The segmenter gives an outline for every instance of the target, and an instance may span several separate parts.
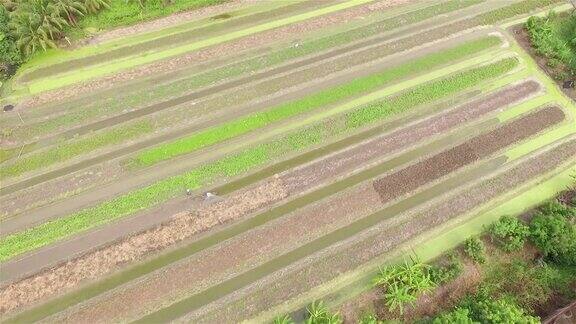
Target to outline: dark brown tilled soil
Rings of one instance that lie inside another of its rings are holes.
[[[388,155],[400,149],[406,149],[418,142],[436,135],[456,126],[461,125],[479,117],[526,98],[540,89],[539,83],[533,81],[527,81],[465,104],[446,113],[430,118],[396,131],[390,134],[386,134],[368,141],[319,161],[312,162],[280,176],[287,185],[290,191],[307,189],[318,184],[320,180],[341,173],[350,168],[378,157]]]
[[[380,194],[383,201],[388,201],[399,197],[428,182],[443,176],[466,165],[483,158],[511,144],[524,139],[562,121],[565,116],[563,110],[557,107],[549,107],[529,114],[499,127],[494,130],[471,139],[466,142],[432,157],[428,160],[421,161],[387,177],[374,181],[374,187]]]
[[[316,286],[325,283],[343,273],[350,271],[367,262],[392,251],[396,247],[435,227],[459,216],[525,183],[533,178],[553,170],[576,155],[576,140],[572,140],[548,151],[526,160],[511,169],[452,196],[445,200],[430,207],[407,220],[400,226],[389,226],[389,222],[384,222],[360,235],[356,236],[356,240],[330,248],[314,258],[309,258],[273,274],[243,289],[232,294],[202,310],[191,314],[182,320],[197,323],[221,323],[246,319],[288,300],[292,299]]]

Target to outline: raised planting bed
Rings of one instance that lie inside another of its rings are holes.
[[[37,294],[20,293],[20,296],[36,296],[35,298],[27,297],[30,301],[52,292],[62,291],[64,286],[70,287],[85,279],[100,275],[129,260],[136,260],[147,254],[175,243],[219,222],[224,222],[244,216],[253,211],[272,204],[288,195],[294,195],[318,186],[334,177],[347,173],[379,157],[391,154],[400,149],[407,149],[423,139],[435,136],[454,127],[462,125],[486,114],[510,105],[531,95],[540,88],[536,82],[527,81],[496,92],[453,109],[401,128],[353,146],[348,146],[340,152],[311,162],[304,166],[283,172],[273,179],[234,192],[224,197],[226,201],[217,213],[207,214],[203,210],[201,223],[185,221],[186,217],[182,216],[179,221],[165,224],[160,232],[148,232],[128,238],[132,243],[123,241],[98,252],[84,256],[76,262],[70,263],[53,270],[61,272],[66,281],[52,281],[43,284],[44,289],[35,289],[33,285],[24,285]],[[235,185],[229,184],[221,188],[214,188],[219,194],[228,193]],[[277,183],[282,183],[282,191],[272,190]],[[35,283],[43,282],[39,278],[33,277]],[[391,168],[396,164],[388,162],[386,167]],[[11,298],[12,302],[17,304],[17,298]],[[133,249],[126,250],[126,246],[133,246]],[[163,243],[159,243],[157,237],[161,237]],[[410,156],[421,154],[414,151]],[[277,168],[271,175],[282,170]],[[94,266],[85,266],[88,261]],[[5,274],[11,272],[5,267]],[[404,159],[394,159],[401,163]],[[101,270],[97,272],[92,271],[96,268]],[[22,273],[21,266],[17,272]],[[245,204],[250,201],[256,204]],[[269,195],[276,192],[279,195]]]
[[[293,15],[328,6],[330,3],[301,1],[286,5],[279,3],[278,7],[237,18],[228,20],[223,24],[213,25],[185,31],[168,35],[151,40],[110,50],[105,52],[74,59],[69,59],[61,62],[38,68],[25,73],[18,78],[18,82],[25,83],[33,82],[38,79],[52,77],[56,75],[74,71],[101,64],[105,64],[110,62],[161,50],[166,50],[178,46],[201,40],[218,37],[223,34],[273,21]]]
[[[191,314],[181,319],[198,323],[213,322],[224,322],[232,320],[247,319],[290,299],[294,298],[316,286],[323,284],[376,258],[388,254],[401,244],[408,242],[412,239],[465,213],[473,210],[529,182],[534,178],[552,171],[576,155],[576,141],[572,140],[551,150],[527,159],[506,171],[484,180],[468,189],[454,193],[451,197],[431,206],[426,206],[420,214],[394,217],[390,221],[386,219],[404,212],[408,206],[385,209],[373,215],[381,220],[381,223],[351,240],[332,246],[325,250],[282,270],[258,279],[244,288],[236,287],[236,292],[204,308],[195,307],[182,303],[177,307],[168,308],[143,318],[143,322],[149,320],[174,319],[191,311]],[[198,306],[208,303],[204,300]],[[178,313],[167,313],[174,310]],[[397,222],[401,223],[391,227]]]
[[[436,15],[453,11],[475,3],[471,1],[465,2],[452,0],[451,1],[382,20],[366,26],[324,37],[304,41],[299,47],[291,46],[269,53],[222,66],[199,73],[195,70],[185,73],[178,71],[143,81],[141,86],[127,91],[122,88],[83,98],[75,99],[49,106],[44,109],[31,109],[20,112],[27,123],[42,120],[48,116],[58,119],[63,114],[74,117],[66,119],[61,117],[61,121],[54,121],[49,124],[52,128],[45,131],[55,131],[59,125],[65,126],[73,121],[76,125],[85,123],[92,118],[120,113],[128,106],[134,109],[157,111],[162,108],[190,101],[220,90],[230,88],[274,75],[291,71],[304,66],[317,64],[324,60],[364,47],[374,45],[386,40],[375,39],[332,50],[318,54],[324,50],[374,35],[384,31],[402,26],[404,21],[417,22]],[[288,64],[277,66],[291,60],[306,56],[311,54],[316,55]],[[20,140],[24,135],[17,128],[13,137]],[[19,122],[15,115],[8,121]],[[254,71],[261,71],[255,74],[245,75]],[[41,134],[33,131],[26,131],[32,134]],[[199,88],[210,87],[199,92]],[[152,103],[154,108],[147,108]],[[236,80],[226,80],[241,77]]]
[[[155,115],[97,133],[88,133],[88,137],[62,143],[44,150],[30,153],[13,162],[6,162],[0,172],[0,179],[4,180],[77,157],[107,147],[136,139],[147,134],[153,134],[162,129],[172,129],[181,121],[198,119],[215,107],[228,107],[222,124],[213,127],[219,120],[200,121],[167,136],[157,136],[145,141],[120,149],[120,153],[125,154],[179,137],[189,132],[196,132],[203,127],[209,129],[172,142],[165,143],[136,155],[135,160],[137,165],[151,165],[149,156],[158,156],[152,161],[157,162],[204,147],[267,125],[366,93],[395,81],[409,77],[420,71],[436,68],[472,55],[502,43],[497,37],[487,37],[424,56],[392,68],[388,68],[374,75],[356,79],[348,83],[324,90],[295,101],[269,108],[266,102],[245,107],[241,104],[249,104],[259,97],[274,93],[306,81],[298,77],[299,72],[273,80],[269,80],[261,85],[255,85],[209,99],[192,107],[186,106],[175,111],[171,110],[166,112],[161,116]],[[344,66],[340,66],[333,61],[303,72],[309,80],[315,78],[321,73],[331,73],[347,67],[349,58],[343,58]],[[268,108],[266,112],[259,112],[234,120],[232,118],[241,116],[252,110],[262,110]],[[78,129],[74,129],[68,134],[63,134],[66,138],[78,133]],[[310,87],[308,91],[314,91],[316,87]],[[243,129],[238,130],[238,125],[242,125]],[[284,97],[294,97],[291,93]],[[363,62],[350,62],[354,65]],[[176,146],[179,152],[173,152]],[[47,123],[43,121],[42,128]]]
[[[71,215],[57,219],[0,239],[0,261],[4,261],[14,256],[54,242],[88,229],[153,206],[174,196],[184,188],[196,189],[209,184],[219,177],[230,177],[242,174],[290,151],[297,151],[321,142],[326,131],[323,123],[282,138],[272,143],[261,144],[237,154],[198,168],[184,174],[172,177]],[[480,82],[494,78],[508,72],[518,65],[516,58],[510,58],[453,75],[443,79],[419,86],[384,101],[363,107],[345,116],[344,128],[335,129],[334,132],[340,133],[369,125],[374,122],[410,109],[459,92]]]

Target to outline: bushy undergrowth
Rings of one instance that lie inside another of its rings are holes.
[[[470,323],[496,324],[509,323],[535,324],[540,323],[538,318],[530,315],[523,309],[509,300],[505,299],[501,299],[495,300],[486,294],[480,292],[476,294],[468,296],[461,305],[449,312],[441,315],[431,322],[437,324]]]
[[[346,123],[348,115],[344,115],[342,123],[348,127],[331,129],[332,125],[339,125],[340,123],[321,123],[301,130],[275,140],[270,143],[261,144],[220,160],[206,164],[181,175],[171,177],[97,205],[78,212],[5,237],[0,239],[0,261],[6,260],[14,256],[34,249],[119,218],[153,206],[189,189],[197,189],[219,179],[237,176],[291,152],[296,152],[325,140],[327,136],[333,136],[368,124],[384,117],[410,109],[453,94],[484,81],[500,76],[516,67],[519,61],[513,57],[484,66],[476,68],[419,86],[414,89],[383,101],[378,105],[379,113],[375,115],[369,113],[369,118],[354,119],[354,123]],[[353,116],[362,116],[362,114],[355,112]],[[357,111],[366,111],[363,106]]]
[[[541,208],[531,221],[530,226],[530,239],[543,254],[548,259],[557,264],[568,266],[576,266],[576,208],[562,205],[556,202],[551,202]]]
[[[451,251],[446,257],[446,259],[436,263],[431,266],[429,270],[430,275],[433,282],[438,285],[446,283],[451,281],[457,278],[463,271],[463,265],[458,255],[455,251]]]
[[[486,262],[485,247],[483,243],[478,237],[472,237],[467,239],[464,243],[464,250],[467,256],[474,261],[478,263],[482,264]]]
[[[551,11],[547,17],[530,17],[526,23],[525,27],[529,35],[532,45],[538,54],[548,58],[548,66],[553,70],[554,76],[558,79],[564,79],[570,76],[576,76],[576,14],[560,16]]]
[[[329,105],[361,94],[370,92],[391,82],[414,74],[420,71],[431,69],[474,54],[484,49],[494,46],[501,41],[495,36],[474,41],[446,50],[423,57],[376,74],[354,80],[346,84],[325,90],[301,99],[277,106],[269,110],[253,114],[209,129],[151,149],[141,152],[133,159],[132,164],[136,166],[149,166],[168,159],[200,149],[269,125],[273,123]],[[431,97],[440,89],[432,89],[427,93],[415,92],[414,95]],[[425,98],[412,98],[412,101],[422,100]],[[401,103],[402,106],[406,106],[410,103]],[[373,111],[373,107],[367,109]],[[466,81],[475,82],[471,79]],[[366,115],[361,113],[357,116]],[[357,118],[355,115],[350,118]],[[442,87],[447,85],[438,85]]]
[[[507,252],[517,251],[523,248],[525,242],[530,232],[528,227],[517,218],[512,216],[504,216],[490,226],[489,231],[503,250]]]

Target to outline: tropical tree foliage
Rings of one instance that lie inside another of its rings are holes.
[[[499,244],[502,249],[507,252],[517,251],[523,247],[526,239],[530,232],[529,227],[522,223],[518,218],[511,216],[502,216],[499,220],[492,224],[489,231]]]
[[[308,324],[340,324],[344,322],[340,314],[336,313],[331,313],[323,301],[314,301],[307,309],[308,313],[308,317],[305,323]]]
[[[110,0],[4,0],[3,5],[0,9],[0,64],[0,68],[3,73],[10,67],[20,64],[37,51],[56,47],[58,40],[63,38],[68,27],[76,25],[79,18],[91,13],[95,13],[109,6]]]
[[[403,264],[394,265],[381,268],[373,281],[374,285],[383,287],[385,290],[384,297],[386,305],[390,311],[398,311],[403,314],[405,305],[413,305],[417,299],[419,295],[432,290],[436,285],[432,279],[430,272],[430,266],[423,263],[417,260],[411,260],[411,262],[407,261]]]

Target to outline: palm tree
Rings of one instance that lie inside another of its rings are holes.
[[[290,316],[286,314],[284,315],[280,315],[276,317],[273,321],[273,324],[293,324],[294,322]]]
[[[78,16],[83,16],[87,12],[87,8],[82,2],[75,0],[54,0],[53,5],[59,13],[61,17],[65,17],[71,25],[76,25]]]
[[[307,309],[309,316],[307,320],[306,319],[306,324],[339,324],[343,323],[343,319],[339,314],[335,313],[330,313],[326,305],[321,301],[314,301]]]
[[[95,13],[105,8],[109,8],[110,6],[110,0],[84,0],[84,5],[88,12],[93,13]]]

